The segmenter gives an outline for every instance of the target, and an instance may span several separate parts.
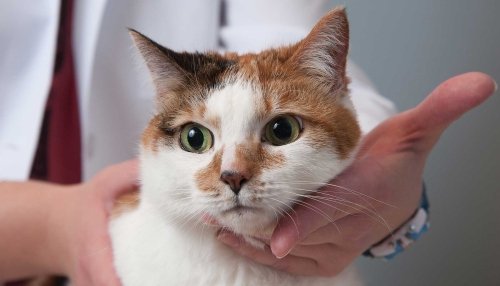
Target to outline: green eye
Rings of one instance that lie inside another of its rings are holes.
[[[189,152],[199,153],[203,153],[207,151],[212,147],[213,143],[213,137],[211,132],[205,127],[195,123],[191,123],[184,126],[181,131],[180,138],[180,143],[182,148]]]
[[[270,143],[277,146],[288,144],[294,141],[298,138],[301,131],[301,124],[298,118],[290,115],[282,115],[271,120],[265,127],[265,134],[264,139]]]

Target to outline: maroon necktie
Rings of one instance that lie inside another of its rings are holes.
[[[81,181],[81,151],[79,117],[74,68],[72,41],[72,30],[73,0],[62,0],[57,43],[57,51],[51,88],[47,103],[35,158],[30,178],[64,184],[73,184]]]

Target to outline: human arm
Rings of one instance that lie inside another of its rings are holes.
[[[10,182],[0,182],[0,246],[2,255],[0,257],[0,281],[5,281],[49,273],[62,274],[61,270],[56,266],[62,264],[58,255],[50,255],[59,253],[53,248],[59,244],[61,237],[57,237],[50,230],[54,229],[52,214],[57,213],[61,205],[68,201],[68,193],[63,186],[33,181],[24,183]]]
[[[367,209],[353,210],[348,214],[330,206],[308,199],[308,203],[327,214],[329,218],[318,212],[298,205],[291,214],[295,221],[285,216],[280,222],[274,232],[270,242],[270,246],[263,251],[255,249],[243,243],[230,233],[224,231],[219,238],[235,249],[239,253],[264,264],[296,274],[329,276],[338,274],[363,252],[406,221],[416,209],[421,197],[423,169],[428,155],[444,130],[463,114],[486,100],[495,91],[495,85],[491,78],[481,73],[468,73],[448,80],[435,89],[421,104],[382,123],[364,138],[357,158],[352,166],[330,183],[358,192],[358,196],[349,195],[346,199],[369,208],[368,201],[375,211],[375,218],[383,218],[384,221],[377,220],[363,212]],[[324,187],[320,192],[320,196],[339,196],[338,187]]]
[[[135,189],[137,178],[137,161],[129,161],[105,169],[88,182],[79,185],[63,186],[38,182],[25,182],[21,183],[7,182],[0,183],[0,253],[0,281],[4,281],[40,275],[58,274],[70,277],[74,285],[120,285],[113,269],[111,246],[107,230],[108,214],[112,207],[114,198],[120,194]]]

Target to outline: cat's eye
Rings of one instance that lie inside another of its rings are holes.
[[[213,143],[213,136],[209,129],[199,124],[195,123],[191,123],[184,126],[181,131],[180,136],[180,143],[182,148],[189,152],[199,153],[203,153],[207,151],[212,147]]]
[[[302,127],[301,123],[299,118],[289,115],[282,115],[275,118],[268,123],[265,127],[263,139],[268,142],[274,145],[278,146],[288,144],[297,140],[300,134]]]

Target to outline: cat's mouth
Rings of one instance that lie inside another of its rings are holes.
[[[223,211],[222,210],[222,214],[237,213],[250,212],[254,212],[258,210],[259,209],[255,207],[245,206],[238,203],[234,206]]]

